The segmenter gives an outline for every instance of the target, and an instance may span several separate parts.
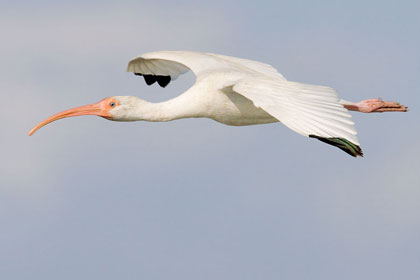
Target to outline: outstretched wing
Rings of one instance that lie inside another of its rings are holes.
[[[156,82],[163,87],[180,75],[190,70],[200,79],[208,75],[220,73],[227,73],[231,75],[224,75],[225,80],[223,84],[239,94],[253,101],[254,105],[261,108],[291,129],[305,136],[316,138],[326,143],[336,146],[353,156],[362,155],[354,124],[348,111],[339,103],[339,99],[334,89],[327,87],[303,84],[288,81],[270,65],[250,60],[208,53],[185,51],[163,51],[143,54],[131,60],[127,67],[127,71],[144,77],[146,83],[150,85]]]
[[[302,135],[319,139],[324,142],[338,147],[353,156],[362,155],[354,124],[348,111],[339,103],[339,99],[335,90],[329,87],[313,85],[258,77],[244,80],[233,85],[232,90],[238,93],[253,101],[254,105],[264,110],[291,129]]]
[[[227,71],[231,72],[234,71],[242,73],[259,74],[278,79],[285,80],[283,76],[274,68],[269,65],[260,62],[244,59],[214,54],[188,51],[162,51],[158,52],[147,53],[134,58],[128,63],[127,72],[132,72],[137,75],[144,77],[146,84],[151,85],[156,82],[161,86],[164,87],[171,81],[175,80],[180,75],[191,69],[198,78],[207,73],[213,73]]]

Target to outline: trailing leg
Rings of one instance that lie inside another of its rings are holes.
[[[344,100],[340,100],[340,104],[341,104],[347,109],[352,111],[356,111],[365,113],[382,112],[406,112],[409,108],[397,102],[388,101],[384,101],[380,98],[376,99],[371,99],[363,100],[357,103],[351,102]]]

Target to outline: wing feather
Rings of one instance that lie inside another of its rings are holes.
[[[305,136],[315,135],[320,137],[337,138],[343,138],[357,145],[359,144],[356,131],[351,116],[348,112],[339,102],[339,98],[334,89],[327,87],[299,83],[266,78],[262,77],[258,77],[240,81],[233,85],[233,90],[251,100],[255,106],[263,109],[291,129]]]
[[[232,72],[236,72],[252,74],[263,75],[277,79],[285,80],[283,76],[274,68],[270,65],[255,61],[245,59],[214,54],[188,51],[162,51],[158,52],[147,53],[134,58],[128,63],[127,72],[139,73],[145,75],[157,75],[170,76],[171,80],[175,80],[180,75],[190,70],[199,78],[205,73]]]

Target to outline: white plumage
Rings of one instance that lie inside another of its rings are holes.
[[[84,115],[97,115],[115,121],[168,121],[182,118],[203,117],[210,118],[225,124],[238,126],[280,122],[301,135],[312,137],[341,149],[352,156],[361,156],[362,153],[351,116],[347,109],[363,112],[407,111],[406,107],[396,102],[383,101],[379,99],[364,100],[358,103],[341,100],[333,88],[287,81],[276,69],[267,64],[250,60],[208,53],[185,51],[162,51],[143,54],[128,62],[127,71],[143,77],[148,85],[156,83],[164,87],[187,71],[192,70],[196,76],[196,83],[184,93],[173,99],[159,103],[151,103],[132,96],[116,96],[105,99],[97,103],[70,109],[52,116],[34,127],[28,135],[32,135],[39,128],[53,121],[63,118]]]
[[[221,103],[228,111],[230,107],[225,102],[218,102],[220,93],[225,95],[227,91],[233,94],[238,94],[250,100],[256,108],[260,108],[291,129],[305,136],[313,134],[322,137],[333,137],[344,138],[358,145],[359,143],[351,116],[341,104],[335,90],[328,87],[311,85],[287,81],[278,71],[269,65],[254,61],[214,54],[180,51],[163,51],[144,54],[131,60],[128,65],[127,71],[136,73],[158,75],[170,75],[172,79],[176,79],[179,75],[191,69],[197,77],[197,83],[187,93],[201,96],[203,83],[207,88],[206,93],[210,91],[214,94],[201,97],[207,99],[213,104]],[[247,108],[252,115],[249,122],[227,122],[215,115],[206,116],[227,124],[240,125],[258,124],[272,122],[265,114],[263,118],[255,118],[255,110]],[[244,120],[247,111],[243,112],[237,117]]]

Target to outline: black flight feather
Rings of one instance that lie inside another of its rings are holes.
[[[342,150],[348,154],[354,157],[360,156],[363,157],[363,153],[360,147],[360,146],[357,145],[343,138],[333,137],[328,138],[326,137],[322,137],[314,135],[309,135],[309,137],[318,139],[319,140],[323,142],[334,146]]]
[[[171,76],[167,76],[157,75],[156,78],[159,85],[164,88],[165,87],[168,85],[171,80]]]
[[[149,86],[156,82],[156,76],[152,75],[143,75],[145,81],[148,86],[149,84]]]

